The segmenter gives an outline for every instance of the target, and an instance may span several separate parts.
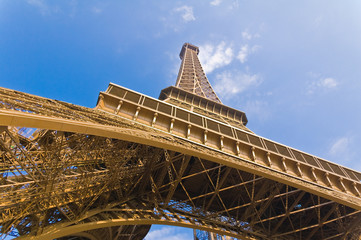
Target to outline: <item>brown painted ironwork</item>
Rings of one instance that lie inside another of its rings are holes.
[[[2,237],[9,234],[17,236],[21,239],[66,239],[70,236],[80,239],[143,239],[152,223],[188,227],[216,234],[204,234],[210,239],[217,237],[245,239],[360,239],[361,227],[361,173],[253,134],[246,126],[248,120],[243,112],[224,106],[221,102],[185,88],[181,85],[163,90],[159,100],[111,83],[106,91],[100,93],[96,109],[92,109],[7,89],[0,88],[0,222]],[[196,62],[198,49],[191,45],[185,44],[180,55],[190,52]],[[191,69],[181,65],[182,75],[189,71],[200,71],[199,65],[192,65]],[[194,235],[202,238],[201,231]],[[178,82],[186,80],[180,75]]]
[[[211,86],[203,70],[200,62],[197,55],[198,55],[199,51],[198,47],[188,43],[185,43],[182,48],[180,53],[180,57],[182,61],[177,80],[176,87],[180,88],[189,92],[194,93],[198,95],[216,102],[222,103]]]

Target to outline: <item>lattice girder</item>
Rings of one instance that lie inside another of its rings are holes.
[[[216,102],[221,103],[221,102],[217,95],[210,84],[204,72],[200,62],[197,55],[198,55],[199,51],[198,47],[188,43],[185,43],[182,48],[180,55],[180,57],[182,60],[176,84],[176,86],[187,91],[209,99]]]
[[[246,239],[289,239],[338,238],[342,236],[350,239],[360,233],[360,226],[353,223],[360,220],[360,211],[347,204],[336,202],[328,197],[327,190],[296,178],[283,180],[284,175],[215,149],[190,142],[186,139],[139,123],[135,117],[129,119],[111,114],[8,90],[2,90],[1,107],[12,110],[0,110],[0,123],[4,126],[0,137],[1,157],[1,229],[5,233],[15,230],[25,238],[48,239],[78,232],[90,231],[100,227],[104,228],[142,224],[146,225],[159,223],[190,227]]]

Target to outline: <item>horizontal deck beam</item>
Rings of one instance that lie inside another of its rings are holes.
[[[124,122],[138,127],[131,128],[127,127],[123,128],[119,127],[87,122],[72,120],[56,117],[51,117],[11,110],[0,110],[0,125],[7,126],[37,128],[93,135],[117,139],[144,144],[152,146],[171,150],[198,157],[221,164],[245,171],[277,181],[334,201],[361,211],[361,199],[352,188],[356,189],[360,191],[360,182],[344,178],[342,183],[347,191],[342,191],[340,186],[335,184],[327,187],[327,181],[331,182],[338,179],[337,175],[332,173],[328,174],[327,178],[321,178],[327,172],[321,169],[317,169],[318,182],[312,181],[306,173],[307,165],[300,165],[298,167],[292,167],[292,159],[286,158],[288,169],[282,169],[282,164],[277,165],[276,160],[270,160],[275,162],[269,167],[267,163],[269,156],[265,150],[243,142],[239,142],[241,151],[239,155],[225,150],[217,149],[213,145],[200,143],[177,135],[177,131],[170,132],[152,127],[143,122],[139,122],[134,117],[130,119],[120,115],[118,116],[124,118]],[[149,128],[149,131],[140,130],[140,128]],[[302,176],[298,176],[299,169],[301,168]],[[229,142],[224,141],[224,146]],[[276,159],[272,154],[272,159]]]

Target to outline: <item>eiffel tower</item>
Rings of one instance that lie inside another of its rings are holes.
[[[186,42],[179,53],[182,61],[176,85],[162,90],[158,99],[153,98],[110,82],[106,92],[100,92],[95,109],[88,108],[0,87],[0,233],[3,238],[9,235],[24,239],[85,239],[94,240],[117,239],[144,239],[152,224],[172,225],[196,229],[195,239],[361,239],[361,173],[257,135],[246,127],[248,121],[245,113],[223,104],[212,88],[198,60],[199,48]]]

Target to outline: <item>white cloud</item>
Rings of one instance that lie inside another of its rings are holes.
[[[51,10],[50,12],[50,7],[46,4],[44,0],[27,0],[26,2],[30,5],[37,7],[42,15],[46,15],[50,14]]]
[[[227,65],[230,64],[233,59],[233,50],[231,46],[226,46],[226,44],[223,40],[221,43],[216,46],[211,44],[207,44],[199,47],[200,49],[199,57],[202,64],[203,68],[207,75],[209,73],[216,69]]]
[[[248,100],[244,105],[243,110],[246,112],[248,117],[254,119],[258,119],[262,121],[268,120],[271,115],[270,107],[269,107],[267,102],[262,100]]]
[[[101,14],[103,11],[103,9],[98,7],[94,7],[90,10],[95,14]]]
[[[248,45],[243,45],[240,50],[237,57],[240,61],[242,63],[244,63],[246,61],[249,50]]]
[[[197,18],[195,18],[193,12],[193,8],[189,6],[183,5],[185,6],[180,7],[175,9],[176,12],[180,12],[182,13],[182,17],[185,22],[193,21]]]
[[[333,140],[329,146],[328,155],[329,160],[331,160],[331,161],[342,165],[346,165],[351,168],[356,170],[357,171],[361,171],[361,163],[359,160],[358,162],[358,157],[357,153],[359,149],[357,143],[358,142],[352,134],[351,135],[347,134],[347,135]]]
[[[36,0],[26,0],[26,3],[38,9],[42,16],[49,15],[63,13],[68,13],[70,17],[74,17],[77,11],[78,7],[78,2],[77,0],[73,0],[65,1],[63,2],[67,2],[63,5],[58,3],[53,3],[57,1]]]
[[[217,93],[218,94],[225,99],[228,99],[235,95],[240,93],[251,87],[256,86],[258,86],[262,81],[261,77],[257,74],[250,74],[236,71],[236,72],[225,71],[225,72],[216,75],[216,83],[214,86],[214,88]]]
[[[320,87],[327,88],[335,88],[338,84],[338,82],[333,78],[323,78],[325,79],[320,79],[320,81],[316,84]]]
[[[348,152],[350,143],[350,139],[347,137],[342,137],[338,139],[331,145],[329,152],[330,155],[340,155],[346,152]]]
[[[249,30],[246,30],[242,32],[242,38],[245,40],[251,40],[252,39],[252,35],[247,31]]]
[[[314,27],[317,28],[321,25],[324,20],[324,19],[323,15],[321,15],[317,17],[314,21]]]
[[[250,48],[247,44],[242,46],[241,47],[241,48],[237,56],[237,59],[239,59],[241,63],[245,63],[246,62],[249,55],[250,54],[255,52],[261,47],[257,45],[256,45]]]
[[[223,0],[214,0],[209,3],[214,6],[218,6],[222,1]]]
[[[234,58],[234,51],[233,44],[225,43],[227,42],[223,41],[217,45],[215,44],[207,44],[199,46],[200,50],[199,57],[205,72],[207,74],[218,68],[224,67],[232,62]],[[241,63],[245,63],[247,60],[250,54],[257,52],[262,46],[257,45],[249,46],[247,43],[241,46],[236,58],[240,60]],[[251,39],[252,38],[248,31],[244,31],[242,34],[243,38]]]
[[[177,231],[177,228],[171,227],[162,227],[161,229],[153,230],[150,231],[145,238],[145,240],[181,240],[188,239],[189,237],[187,234]]]
[[[361,168],[361,164],[355,159],[355,149],[357,149],[357,146],[355,146],[355,142],[353,137],[351,136],[344,136],[339,138],[338,138],[331,142],[328,152],[328,156],[330,160],[339,164],[343,165],[347,165],[352,168],[358,170]]]
[[[253,39],[259,38],[262,36],[258,33],[251,34],[247,28],[246,30],[244,30],[241,34],[242,37],[244,41],[249,41]]]
[[[310,83],[308,87],[308,94],[313,94],[317,89],[321,89],[326,90],[335,89],[339,84],[339,83],[336,79],[329,77],[325,78],[320,78],[317,80]],[[312,73],[311,77],[312,76],[317,76],[317,74]]]

